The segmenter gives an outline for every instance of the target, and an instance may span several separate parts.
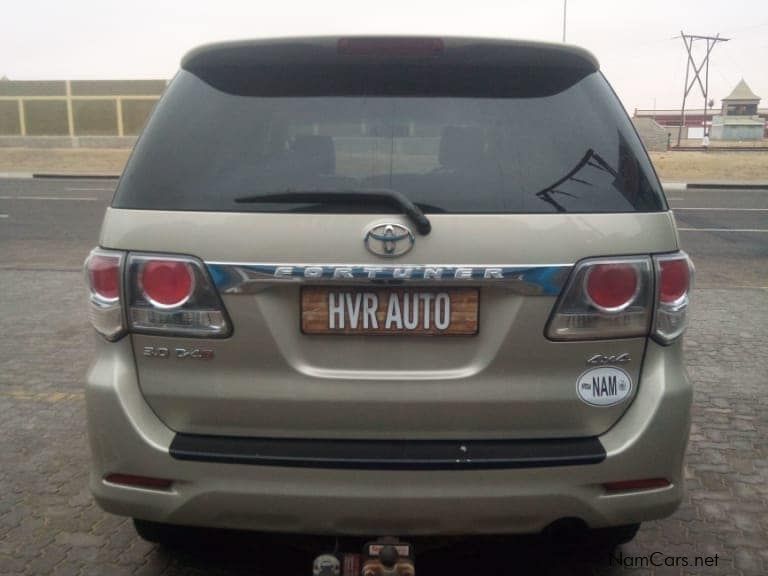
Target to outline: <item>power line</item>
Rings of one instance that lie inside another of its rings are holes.
[[[699,85],[704,99],[704,124],[705,136],[707,133],[706,124],[708,101],[709,73],[709,62],[711,53],[715,45],[719,42],[725,42],[729,40],[728,38],[721,38],[719,33],[715,36],[707,36],[686,34],[681,30],[680,37],[683,41],[687,52],[687,57],[685,81],[681,109],[680,126],[678,132],[677,144],[679,147],[683,128],[685,121],[685,106],[687,97],[696,82]],[[693,46],[695,41],[702,41],[706,41],[706,52],[701,62],[697,64],[693,55]],[[705,71],[705,78],[703,82],[700,76],[703,68]],[[693,70],[694,78],[689,82],[690,70]]]
[[[567,0],[563,0],[563,27],[562,40],[564,44],[566,41],[566,34],[567,12]]]

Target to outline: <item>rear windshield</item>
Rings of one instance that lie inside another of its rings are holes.
[[[477,90],[439,93],[366,93],[265,95],[252,87],[227,89],[183,69],[175,78],[152,117],[124,172],[113,204],[116,208],[209,211],[298,212],[390,212],[393,208],[362,203],[242,203],[235,200],[256,195],[391,189],[402,193],[428,213],[577,213],[659,211],[666,207],[648,159],[623,109],[599,72],[589,73],[558,87],[555,80],[540,90],[490,90],[491,97],[476,96]],[[466,85],[472,78],[458,78]]]

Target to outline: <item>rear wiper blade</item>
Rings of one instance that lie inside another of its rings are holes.
[[[284,192],[252,195],[235,198],[235,203],[313,203],[317,204],[330,203],[337,203],[348,204],[352,200],[366,201],[379,204],[387,204],[398,209],[415,223],[418,232],[422,235],[428,235],[431,230],[431,223],[422,210],[406,196],[399,191],[385,188],[377,189],[349,190],[288,190]]]

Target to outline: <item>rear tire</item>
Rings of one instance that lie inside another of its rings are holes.
[[[185,540],[184,535],[185,527],[175,525],[156,522],[138,519],[133,519],[134,527],[138,535],[145,541],[163,546],[171,547],[177,546]]]

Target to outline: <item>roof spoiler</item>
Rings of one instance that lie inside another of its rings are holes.
[[[203,45],[192,50],[183,57],[180,67],[193,73],[205,68],[224,66],[244,67],[282,63],[289,64],[329,64],[365,60],[394,61],[432,61],[441,65],[463,65],[552,67],[574,69],[587,73],[599,70],[599,62],[589,51],[572,45],[515,40],[453,37],[381,36],[303,37],[236,41]]]
[[[588,51],[567,45],[517,41],[460,38],[360,36],[349,37],[302,38],[232,42],[205,46],[195,49],[183,58],[182,67],[211,86],[226,93],[247,96],[405,96],[503,98],[548,96],[564,91],[599,68],[597,61]]]

